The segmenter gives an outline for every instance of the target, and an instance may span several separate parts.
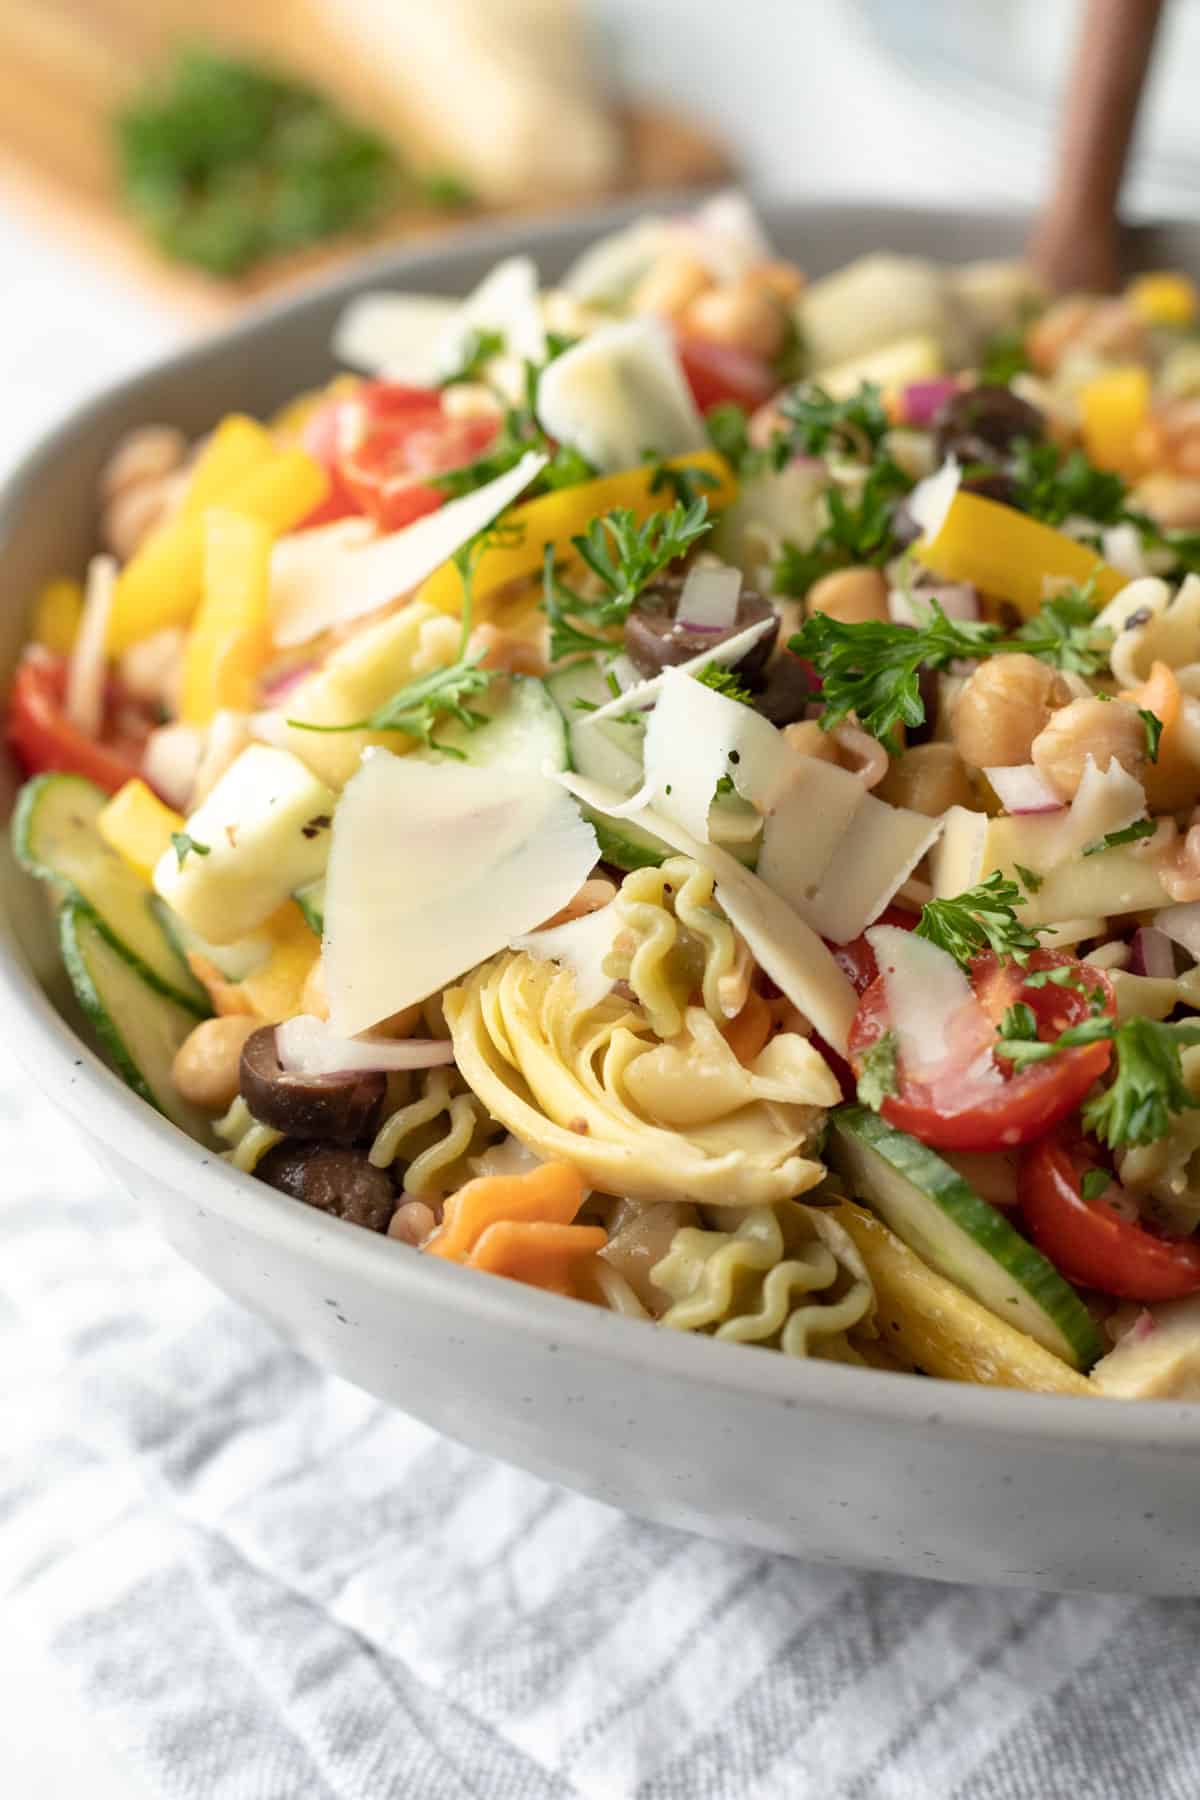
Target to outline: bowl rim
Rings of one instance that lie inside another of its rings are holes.
[[[303,1206],[234,1168],[192,1141],[127,1088],[57,1011],[17,942],[8,891],[0,895],[0,1006],[17,1023],[12,1046],[43,1091],[88,1134],[189,1201],[328,1271],[330,1287],[341,1277],[391,1290],[398,1302],[418,1294],[452,1317],[455,1311],[524,1339],[530,1351],[566,1349],[637,1369],[653,1360],[672,1379],[714,1387],[789,1409],[808,1409],[975,1437],[1078,1448],[1124,1448],[1151,1454],[1200,1449],[1200,1402],[1082,1404],[1083,1396],[1050,1395],[767,1354],[692,1334],[658,1330],[652,1345],[635,1322],[595,1307],[428,1257]],[[0,486],[0,542],[32,501],[40,471],[94,421],[153,382],[222,355],[282,319],[370,285],[455,266],[473,255],[526,249],[535,257],[586,228],[589,238],[656,205],[678,205],[681,196],[666,194],[580,216],[566,214],[465,231],[452,241],[375,253],[316,283],[248,308],[232,322],[110,384],[67,412],[24,453]],[[761,204],[764,215],[800,219],[832,215],[941,221],[950,229],[965,216],[951,208],[882,205],[856,199]],[[1022,216],[1009,209],[970,213],[971,221],[1020,229]],[[13,882],[30,879],[14,867]]]

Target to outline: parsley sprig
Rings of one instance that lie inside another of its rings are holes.
[[[1102,525],[1116,524],[1128,517],[1125,484],[1119,473],[1098,469],[1079,448],[1063,453],[1056,444],[1019,440],[1014,447],[1011,471],[1015,486],[1014,503],[1020,510],[1056,528],[1072,517],[1084,517]]]
[[[182,869],[189,854],[205,857],[211,853],[211,846],[196,840],[186,831],[177,831],[170,834],[170,841],[176,855],[178,868]]]
[[[526,361],[523,403],[505,407],[496,437],[483,455],[471,463],[427,477],[428,483],[455,499],[474,491],[510,470],[531,450],[546,454],[550,460],[522,495],[525,499],[588,481],[596,475],[595,467],[574,447],[553,442],[542,428],[536,413],[537,384],[544,366]],[[498,334],[476,333],[474,347],[468,342],[466,361],[444,386],[460,381],[478,380],[491,354],[487,344]],[[547,363],[568,346],[571,340],[549,337]]]
[[[584,533],[571,537],[572,548],[601,585],[598,596],[583,595],[562,580],[556,568],[554,545],[547,544],[544,558],[543,605],[550,624],[550,660],[582,651],[590,653],[611,648],[610,629],[623,623],[643,589],[668,566],[685,554],[713,528],[706,498],[701,497],[689,505],[678,501],[673,507],[655,512],[640,525],[631,509],[619,508],[592,519]]]
[[[1020,1069],[1051,1058],[1069,1048],[1100,1041],[1111,1041],[1114,1048],[1113,1081],[1085,1104],[1080,1118],[1085,1129],[1111,1148],[1156,1142],[1170,1134],[1174,1117],[1200,1106],[1184,1080],[1180,1052],[1184,1046],[1200,1044],[1200,1020],[1162,1022],[1136,1016],[1121,1023],[1106,1017],[1094,1017],[1064,1031],[1056,1040],[1044,1041],[1022,1036],[1002,1037],[994,1051]]]
[[[703,667],[695,677],[700,683],[727,698],[745,705],[752,705],[754,697],[734,670],[722,666],[715,662],[710,662]]]
[[[865,381],[850,397],[836,400],[817,383],[804,383],[783,396],[777,407],[784,423],[781,461],[796,455],[819,456],[834,452],[872,460],[891,426],[879,385]]]
[[[1073,590],[1049,602],[1010,638],[996,624],[949,619],[936,599],[921,597],[922,614],[916,628],[877,620],[849,624],[820,613],[812,614],[789,642],[789,650],[813,663],[822,679],[823,729],[830,730],[854,713],[863,729],[896,752],[900,747],[894,731],[898,723],[914,728],[924,722],[925,710],[920,691],[921,667],[939,669],[958,659],[981,659],[1000,652],[1024,652],[1068,670],[1093,672],[1103,662],[1105,634],[1097,634],[1085,620],[1086,590]]]
[[[954,897],[930,901],[923,908],[915,933],[945,950],[965,967],[980,953],[990,950],[1003,960],[1010,959],[1023,966],[1039,945],[1038,936],[1017,918],[1015,908],[1025,902],[1018,885],[996,870],[983,883]]]
[[[470,731],[487,722],[486,716],[471,704],[494,680],[496,672],[483,668],[479,657],[466,654],[472,625],[474,572],[481,553],[501,539],[504,527],[493,527],[471,539],[453,556],[462,586],[461,632],[457,658],[450,664],[410,681],[364,719],[328,726],[289,718],[288,725],[297,729],[330,733],[363,730],[375,732],[399,731],[415,738],[426,747],[462,760],[463,753],[454,746],[438,742],[435,734],[446,719],[453,719]]]
[[[839,568],[865,564],[879,567],[900,549],[894,530],[895,505],[911,490],[912,481],[890,457],[883,455],[872,466],[856,499],[836,483],[831,483],[823,493],[829,520],[812,545],[803,549],[786,540],[773,570],[773,586],[776,593],[803,596],[817,580]]]

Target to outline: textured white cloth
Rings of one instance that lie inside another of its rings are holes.
[[[1200,1605],[973,1590],[806,1566],[648,1526],[461,1449],[313,1368],[181,1264],[99,1172],[87,1150],[13,1068],[0,1065],[0,1355],[0,1616],[36,1643],[152,1793],[168,1800],[624,1800],[1033,1800],[1063,1792],[1081,1800],[1193,1800],[1200,1787],[1194,1702]]]

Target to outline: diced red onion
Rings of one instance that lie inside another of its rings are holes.
[[[702,565],[692,568],[687,574],[677,608],[677,622],[684,629],[706,631],[728,631],[736,619],[742,579],[740,571],[727,565]]]
[[[300,1015],[275,1026],[276,1052],[285,1072],[316,1076],[360,1072],[417,1070],[447,1064],[453,1061],[453,1045],[449,1040],[373,1038],[369,1036],[346,1038],[333,1033],[326,1022],[312,1015]]]
[[[1170,939],[1162,930],[1151,927],[1141,927],[1135,933],[1132,942],[1131,973],[1156,979],[1171,980],[1175,975],[1174,947]]]
[[[937,586],[920,586],[908,592],[894,588],[888,595],[889,615],[894,623],[915,626],[922,611],[928,617],[932,610],[929,602],[936,601],[948,618],[974,622],[980,617],[979,599],[976,589],[968,583],[948,583]]]
[[[1156,913],[1153,920],[1154,927],[1173,942],[1178,944],[1196,960],[1200,962],[1200,902],[1189,902],[1165,908]]]
[[[908,426],[923,427],[929,426],[942,405],[957,393],[959,384],[955,377],[941,377],[910,383],[902,390],[901,401],[902,422]]]
[[[1054,813],[1064,810],[1064,802],[1034,764],[1012,766],[989,767],[984,771],[990,784],[1007,812],[1013,815],[1029,815]]]

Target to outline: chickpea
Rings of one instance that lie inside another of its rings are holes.
[[[1200,480],[1158,473],[1145,478],[1133,497],[1133,503],[1143,509],[1164,529],[1194,529],[1200,526]]]
[[[105,507],[101,521],[101,532],[107,546],[121,562],[127,562],[135,553],[142,543],[170,515],[171,497],[167,480],[153,479],[129,487],[116,495]]]
[[[174,1059],[172,1074],[176,1089],[185,1100],[206,1110],[217,1112],[225,1110],[237,1096],[239,1089],[239,1065],[243,1045],[262,1022],[257,1016],[235,1015],[208,1019],[197,1025],[183,1042]]]
[[[401,1203],[393,1214],[386,1233],[392,1239],[417,1247],[423,1244],[437,1226],[437,1219],[432,1209],[423,1201],[410,1199]]]
[[[835,763],[839,763],[838,747],[831,734],[823,730],[816,719],[796,722],[785,727],[782,733],[790,748],[804,756]]]
[[[1043,374],[1052,374],[1069,348],[1075,344],[1096,307],[1096,301],[1089,296],[1074,295],[1061,298],[1048,307],[1030,327],[1026,335],[1025,346],[1034,368]]]
[[[1114,758],[1133,776],[1140,778],[1148,763],[1145,728],[1136,708],[1122,701],[1105,702],[1094,697],[1074,700],[1054,712],[1031,746],[1032,761],[1065,801],[1073,798],[1079,786],[1089,754],[1099,769],[1104,771]]]
[[[967,765],[979,768],[1016,765],[1029,762],[1032,743],[1047,722],[1054,706],[1067,697],[1054,670],[1025,653],[992,657],[982,662],[965,684],[954,709],[951,731],[956,748]]]
[[[182,465],[188,450],[187,439],[176,428],[163,425],[134,428],[122,438],[105,465],[101,477],[101,493],[105,500],[150,481],[156,481],[170,474]]]
[[[715,344],[745,351],[762,358],[773,358],[783,349],[788,333],[788,310],[776,297],[744,279],[728,286],[702,293],[687,306],[682,316],[684,330]]]
[[[658,257],[636,285],[631,298],[631,309],[638,314],[652,313],[671,318],[681,315],[691,303],[712,288],[712,276],[699,260],[686,255],[672,253]]]
[[[866,566],[857,566],[828,574],[816,582],[809,591],[807,599],[808,611],[822,613],[844,623],[855,624],[873,620],[886,621],[889,615],[887,603],[888,589],[886,580],[879,570]]]
[[[800,297],[806,285],[803,273],[792,264],[774,261],[769,261],[756,264],[747,271],[742,279],[745,284],[770,294],[785,305],[789,305]]]
[[[931,742],[911,748],[892,762],[887,773],[875,789],[876,795],[891,804],[908,808],[929,817],[939,817],[951,806],[958,805],[970,808],[977,803],[963,759],[951,744]]]

